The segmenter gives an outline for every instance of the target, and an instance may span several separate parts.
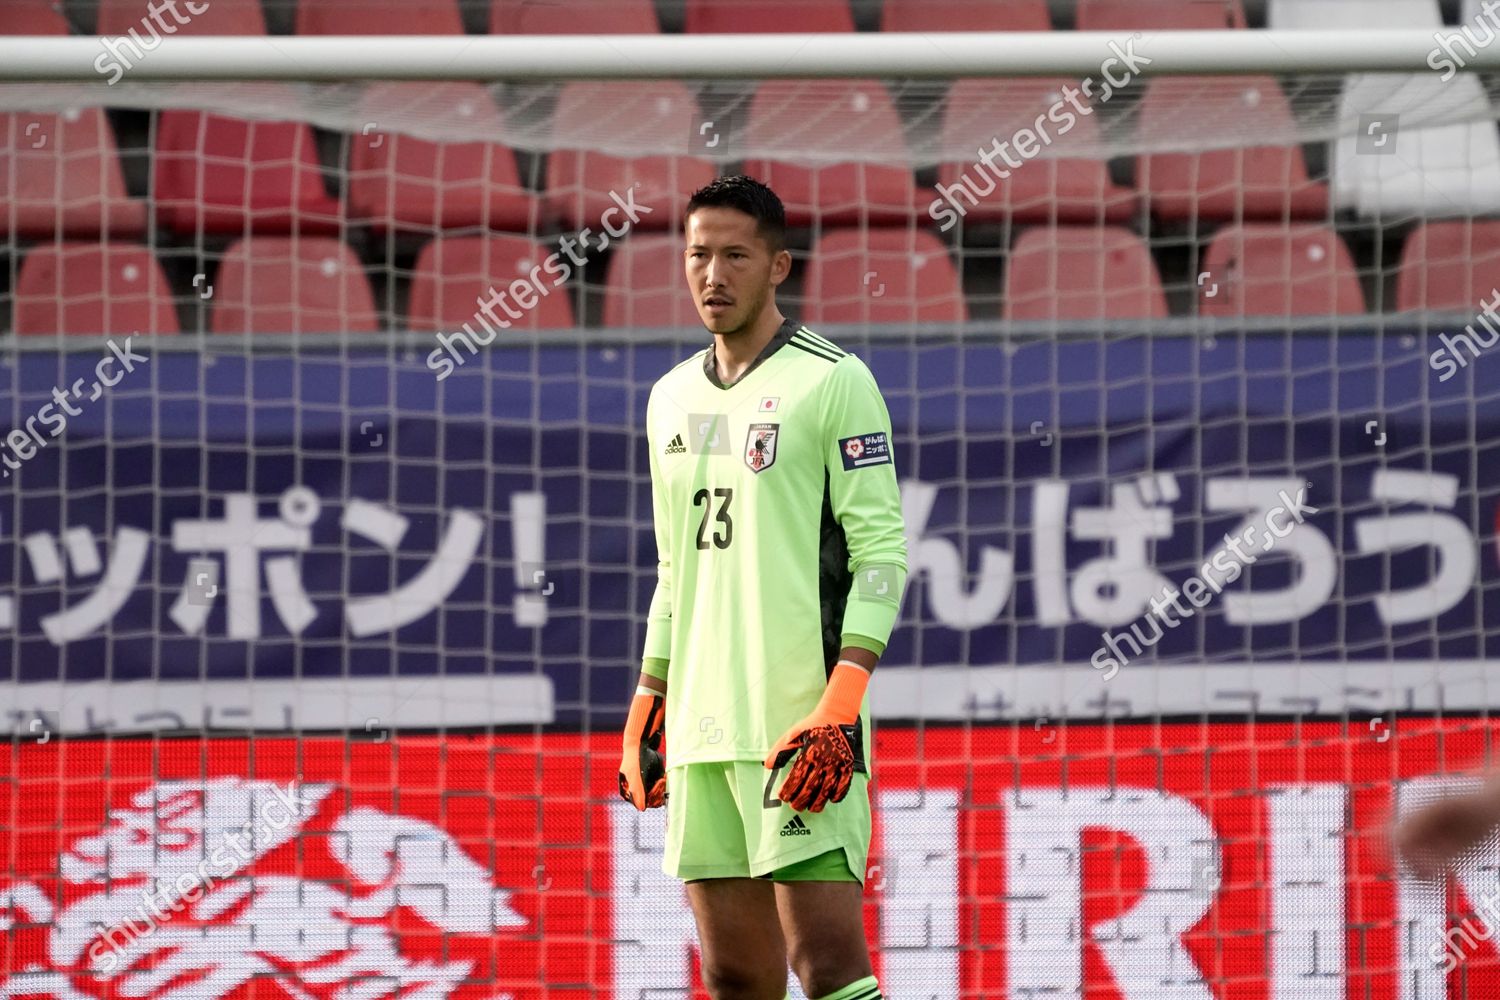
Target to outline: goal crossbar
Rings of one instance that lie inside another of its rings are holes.
[[[151,48],[125,74],[132,81],[240,80],[335,81],[355,79],[479,80],[824,78],[1082,75],[1097,72],[1103,62],[1129,50],[1140,57],[1132,72],[1141,75],[1179,75],[1392,72],[1432,72],[1431,59],[1444,33],[1421,29],[1309,30],[1005,33],[924,33],[510,36],[145,37]],[[0,37],[0,82],[80,82],[106,79],[97,64],[107,53],[105,37]],[[1500,71],[1500,46],[1478,49],[1464,68],[1471,71]]]

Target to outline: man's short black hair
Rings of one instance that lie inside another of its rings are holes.
[[[744,174],[717,178],[692,194],[684,212],[684,224],[695,210],[705,207],[727,207],[743,212],[756,220],[758,234],[767,244],[773,255],[786,247],[786,218],[783,203],[769,187]]]

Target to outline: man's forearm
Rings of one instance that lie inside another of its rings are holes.
[[[879,657],[874,651],[858,646],[843,646],[839,657],[840,661],[849,661],[872,673],[878,663]]]

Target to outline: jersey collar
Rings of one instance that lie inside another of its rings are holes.
[[[734,383],[724,384],[717,375],[715,353],[716,341],[710,345],[705,355],[703,367],[705,375],[712,384],[720,389],[728,389],[740,383],[767,359],[787,343],[801,326],[789,318],[785,318],[777,332],[745,371]]]

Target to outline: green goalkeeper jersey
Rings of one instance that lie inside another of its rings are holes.
[[[646,672],[667,679],[666,746],[669,764],[763,759],[779,736],[816,707],[843,644],[883,651],[895,622],[906,577],[906,548],[888,410],[865,363],[788,319],[739,380],[726,387],[718,378],[712,346],[672,369],[654,385],[646,408],[659,577],[648,618],[644,655]],[[870,747],[868,696],[856,730],[865,759]]]

